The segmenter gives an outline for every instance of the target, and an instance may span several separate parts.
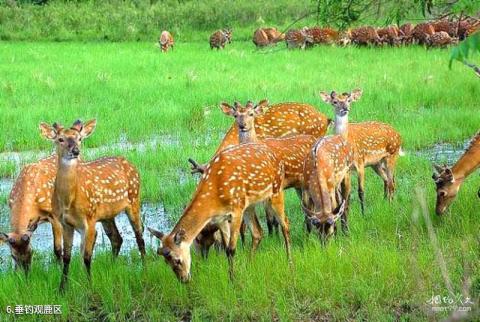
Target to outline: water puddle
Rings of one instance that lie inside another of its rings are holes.
[[[162,204],[153,204],[147,203],[142,205],[142,219],[145,227],[144,238],[147,249],[152,247],[156,249],[157,243],[157,239],[147,231],[146,227],[151,227],[166,232],[170,231],[173,226],[168,217]],[[50,224],[46,223],[38,226],[32,238],[32,246],[35,252],[48,254],[53,254],[53,238]],[[122,213],[114,219],[123,240],[120,254],[127,255],[131,250],[138,250],[133,230],[126,214]],[[111,247],[110,242],[103,230],[101,223],[97,223],[96,229],[97,231],[97,237],[95,247],[95,252],[111,252]],[[7,232],[11,229],[9,222],[10,218],[7,205],[0,206],[0,231]],[[8,245],[0,245],[0,256],[5,262],[13,264],[10,258],[10,251]],[[81,239],[80,234],[75,232],[73,253],[79,254]],[[3,263],[0,271],[7,269]]]
[[[455,163],[464,152],[468,146],[471,140],[467,140],[463,142],[453,143],[438,143],[434,145],[427,148],[421,150],[415,151],[415,155],[426,159],[432,162],[437,163],[445,163],[451,165]]]
[[[9,194],[11,190],[13,185],[13,181],[10,179],[0,179],[0,196],[5,196]]]

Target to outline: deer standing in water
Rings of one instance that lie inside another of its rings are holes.
[[[329,94],[325,92],[320,92],[320,96],[324,102],[333,105],[335,116],[335,133],[345,136],[352,148],[354,155],[354,165],[358,175],[358,193],[361,205],[362,213],[364,213],[364,197],[365,175],[365,167],[372,167],[375,171],[382,179],[384,183],[384,194],[387,199],[392,200],[395,189],[395,183],[394,172],[396,163],[399,155],[402,155],[401,148],[401,139],[400,135],[394,128],[387,124],[379,122],[372,122],[350,123],[348,117],[351,107],[351,103],[360,99],[362,92],[359,88],[349,93],[337,94],[334,90]]]
[[[432,177],[436,185],[437,200],[436,201],[436,211],[437,215],[443,215],[449,206],[455,199],[461,186],[467,177],[470,175],[480,167],[480,131],[472,139],[468,148],[453,167],[434,165],[435,172]],[[478,192],[478,196],[480,199],[480,189]]]
[[[261,202],[267,201],[268,206],[275,215],[281,226],[285,242],[287,256],[290,260],[289,223],[284,211],[284,194],[283,190],[284,170],[283,161],[277,159],[273,153],[264,144],[244,144],[221,150],[207,165],[190,203],[170,234],[166,235],[149,227],[150,232],[162,241],[157,253],[164,257],[178,278],[183,282],[187,282],[190,278],[191,259],[190,248],[193,241],[207,225],[212,224],[225,227],[222,223],[229,222],[229,238],[226,253],[229,260],[230,276],[233,277],[233,260],[244,212]]]
[[[39,223],[50,222],[52,229],[54,252],[56,259],[60,261],[62,257],[62,225],[58,217],[53,216],[52,205],[52,198],[54,190],[54,186],[57,170],[57,157],[54,155],[34,163],[27,165],[23,168],[14,184],[8,200],[9,207],[11,211],[11,227],[12,231],[8,233],[0,233],[0,239],[8,243],[13,258],[17,267],[23,268],[26,272],[30,269],[33,251],[31,247],[31,238]],[[112,245],[112,251],[114,256],[118,255],[123,240],[119,233],[114,220],[102,221],[103,228]]]
[[[143,238],[143,227],[140,215],[140,182],[137,170],[126,160],[120,157],[108,157],[89,162],[79,160],[81,141],[92,134],[96,125],[96,120],[92,120],[84,124],[80,121],[76,121],[71,128],[66,129],[56,123],[51,126],[45,123],[40,124],[41,133],[43,137],[55,143],[58,167],[55,180],[52,199],[53,213],[62,223],[63,229],[63,272],[60,288],[62,291],[67,284],[74,230],[78,230],[82,235],[82,248],[84,263],[89,277],[90,275],[91,261],[96,235],[95,224],[99,221],[111,222],[119,213],[125,210],[131,223],[142,258],[145,253],[145,246]]]

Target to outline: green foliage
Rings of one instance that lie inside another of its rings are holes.
[[[476,53],[480,53],[480,32],[476,32],[476,33],[472,35],[463,41],[456,47],[452,51],[450,61],[450,68],[454,59],[461,62],[465,62],[470,57]]]

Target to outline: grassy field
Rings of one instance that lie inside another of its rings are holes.
[[[480,117],[478,101],[480,85],[475,75],[458,64],[448,70],[449,51],[414,48],[342,48],[320,47],[304,52],[283,50],[283,46],[265,51],[256,51],[251,42],[236,42],[222,52],[210,51],[207,43],[179,43],[173,52],[162,55],[153,43],[0,43],[0,152],[19,151],[50,151],[52,144],[40,138],[38,128],[39,121],[70,123],[77,119],[98,118],[97,132],[85,142],[85,149],[107,146],[122,139],[133,143],[160,140],[161,147],[145,152],[133,150],[123,154],[138,166],[142,176],[144,201],[163,202],[170,217],[177,218],[190,197],[196,182],[189,174],[188,157],[208,161],[231,121],[218,110],[218,102],[268,99],[272,102],[296,101],[310,103],[332,118],[331,108],[319,101],[318,90],[346,91],[359,86],[364,91],[363,98],[352,107],[351,120],[378,120],[390,123],[403,135],[405,155],[398,163],[396,199],[390,204],[383,200],[383,187],[372,171],[368,169],[366,193],[367,208],[365,216],[361,217],[357,197],[353,197],[349,236],[338,236],[323,248],[315,236],[306,237],[302,224],[303,218],[294,192],[288,192],[287,213],[291,221],[294,267],[287,266],[281,237],[264,238],[256,256],[250,258],[247,248],[238,252],[236,281],[228,282],[226,257],[214,254],[206,261],[193,256],[193,281],[188,285],[179,284],[171,271],[151,250],[145,269],[135,252],[112,263],[109,254],[97,254],[94,259],[92,285],[88,284],[79,257],[73,260],[70,288],[64,298],[57,293],[60,271],[48,254],[37,254],[28,280],[10,270],[0,273],[0,320],[9,320],[4,307],[17,304],[62,304],[64,315],[44,319],[80,321],[145,321],[193,319],[198,320],[358,320],[381,321],[438,319],[449,313],[438,313],[430,317],[428,300],[434,295],[449,296],[438,262],[446,264],[455,295],[461,294],[464,274],[472,278],[474,300],[478,301],[480,290],[478,200],[475,196],[480,183],[478,175],[468,179],[448,214],[440,219],[433,214],[434,194],[430,160],[418,152],[439,142],[464,142],[479,129]],[[439,248],[433,247],[423,215],[413,216],[418,209],[417,188],[425,193]],[[0,177],[10,178],[16,175],[15,161],[0,161]],[[435,250],[443,252],[444,263],[436,256]],[[48,265],[43,265],[38,257],[47,256]]]

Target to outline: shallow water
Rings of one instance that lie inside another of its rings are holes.
[[[465,151],[469,144],[470,140],[465,141],[457,143],[438,143],[434,145],[421,150],[415,151],[415,155],[426,159],[435,163],[453,165]]]
[[[170,231],[172,225],[169,220],[164,208],[161,204],[142,204],[142,219],[145,227],[144,238],[147,248],[152,247],[156,247],[157,243],[155,238],[147,231],[146,227],[150,227],[164,231]],[[126,214],[122,213],[114,219],[123,240],[120,254],[127,254],[132,250],[138,250],[133,230]],[[32,238],[32,246],[35,252],[53,253],[53,238],[50,224],[45,223],[39,225]],[[97,231],[97,238],[95,246],[95,252],[102,251],[111,251],[111,246],[108,238],[104,232],[101,223],[97,223],[96,229]],[[8,207],[3,204],[0,208],[0,231],[4,232],[8,232],[10,227],[9,220]],[[12,262],[10,259],[10,251],[7,245],[0,245],[0,258],[7,259],[7,262]],[[81,237],[79,233],[75,233],[73,253],[78,253],[80,249]],[[0,267],[0,271],[5,269],[5,264]]]

